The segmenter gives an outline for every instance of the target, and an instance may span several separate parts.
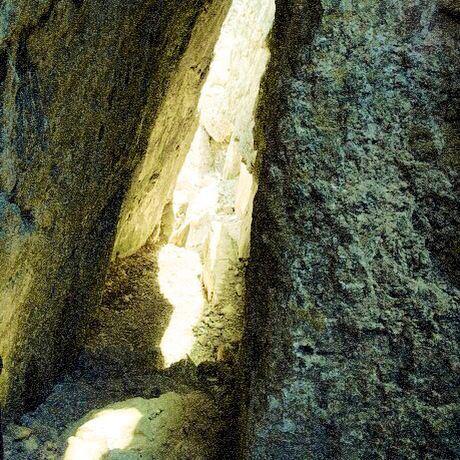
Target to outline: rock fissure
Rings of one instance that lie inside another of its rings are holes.
[[[168,83],[154,94],[148,65],[143,74],[128,62],[115,71],[107,70],[121,85],[109,84],[100,96],[102,110],[114,110],[123,120],[126,100],[121,91],[138,84],[140,109],[153,96],[157,106],[140,110],[136,135],[127,132],[127,149],[146,147],[147,152],[132,171],[132,181],[107,191],[104,207],[96,207],[97,219],[89,219],[84,212],[90,205],[87,189],[100,190],[84,168],[96,165],[94,158],[70,171],[94,182],[75,190],[86,204],[67,202],[82,219],[85,227],[84,242],[93,242],[92,251],[69,239],[66,249],[69,259],[80,262],[75,269],[60,261],[60,277],[80,289],[63,289],[54,283],[49,297],[72,308],[59,318],[25,306],[23,325],[47,321],[51,331],[60,331],[74,348],[69,363],[53,369],[62,376],[58,385],[49,390],[40,385],[41,357],[34,351],[29,354],[27,366],[15,379],[29,393],[19,397],[25,410],[37,406],[37,398],[44,400],[34,411],[28,412],[6,428],[6,458],[25,459],[40,458],[236,458],[239,410],[237,406],[235,368],[243,324],[244,273],[249,254],[252,201],[257,187],[253,167],[257,157],[252,138],[253,119],[259,84],[269,56],[264,42],[271,26],[275,3],[264,0],[197,3],[187,18],[192,26],[186,32],[171,24],[168,29],[179,36],[175,42],[169,37],[158,38],[166,29],[165,23],[178,21],[174,11],[157,2],[154,7],[164,6],[166,13],[152,24],[140,42],[142,50],[160,49],[163,42],[166,62],[170,53],[178,57]],[[52,146],[40,143],[40,136],[47,141],[57,123],[42,100],[46,92],[40,77],[42,64],[33,56],[39,42],[53,27],[48,23],[70,13],[62,3],[24,38],[16,46],[14,96],[17,115],[15,146],[19,175],[41,163]],[[62,140],[68,148],[64,162],[45,163],[45,173],[63,193],[69,184],[63,182],[66,169],[79,153],[77,139],[89,144],[76,132],[76,140],[62,132]],[[114,132],[110,121],[96,115],[91,140],[105,150],[108,133]],[[100,253],[99,267],[94,267],[93,274],[105,266],[111,244],[115,245],[105,281],[101,274],[86,287],[87,265]],[[38,203],[22,177],[9,193],[19,204]],[[41,232],[53,239],[52,230],[61,231],[61,223],[52,222],[42,225],[41,208],[30,207]],[[31,347],[24,328],[19,324],[14,344]],[[117,165],[119,152],[114,152],[106,167]],[[49,350],[63,351],[61,344],[48,341]],[[86,298],[89,285],[94,293],[92,306]],[[10,368],[14,359],[6,355]],[[127,177],[129,167],[119,177]],[[118,220],[116,234],[112,224]],[[87,4],[80,5],[83,15]],[[97,299],[102,287],[102,301]]]
[[[451,265],[456,256],[448,249],[453,238],[435,237],[440,221],[445,233],[458,228],[454,209],[442,196],[455,196],[457,172],[447,172],[439,161],[448,151],[439,134],[449,122],[438,116],[436,101],[443,100],[452,80],[455,57],[452,38],[441,29],[434,2],[405,9],[391,2],[368,3],[352,6],[343,2],[321,1],[322,15],[311,41],[301,40],[303,47],[291,47],[290,62],[267,72],[268,97],[261,102],[259,126],[263,146],[261,183],[254,210],[253,244],[246,346],[248,360],[246,454],[248,458],[282,457],[288,451],[291,458],[431,458],[455,456],[452,441],[452,413],[446,415],[445,399],[455,405],[454,383],[449,356],[459,356],[454,338],[458,322],[451,326],[435,314],[442,311],[452,319],[458,314],[458,292],[448,280],[452,278]],[[310,311],[320,312],[322,328],[313,328]],[[290,35],[285,28],[285,16],[280,16],[278,25],[281,37]],[[442,382],[434,383],[429,367],[443,373]],[[401,434],[406,430],[419,433],[416,444]],[[448,72],[439,73],[437,56],[451,67]],[[411,164],[411,173],[404,178],[401,163]],[[438,395],[440,386],[444,388],[442,401],[429,394],[433,389]],[[312,350],[329,350],[327,357],[313,354]],[[435,224],[414,227],[414,219]],[[443,429],[432,431],[442,417]],[[269,75],[277,76],[277,87],[270,82]],[[433,252],[432,238],[441,245]],[[449,218],[441,209],[451,209]],[[421,196],[427,192],[429,203]],[[305,19],[306,11],[297,14]],[[270,112],[276,106],[277,116]]]
[[[0,350],[4,365],[0,380],[0,396],[8,422],[5,444],[7,459],[254,459],[448,459],[460,456],[456,439],[459,376],[458,189],[460,23],[455,0],[223,0],[113,0],[4,0],[0,6]]]

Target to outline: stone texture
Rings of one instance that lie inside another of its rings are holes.
[[[165,208],[171,200],[177,177],[188,152],[198,125],[197,106],[201,89],[205,81],[221,27],[231,4],[230,0],[209,2],[206,12],[200,18],[191,37],[189,45],[179,64],[163,101],[158,115],[152,128],[146,153],[134,173],[129,191],[124,200],[121,214],[119,219],[116,239],[112,256],[126,256],[135,252],[145,244],[150,237],[156,238],[159,234],[161,222]]]
[[[260,186],[255,205],[247,292],[242,457],[256,459],[439,459],[459,457],[455,433],[459,363],[458,336],[459,276],[458,157],[459,4],[451,0],[280,0],[271,45],[272,58],[259,103],[256,137],[262,160],[257,162],[250,130],[252,106],[242,111],[239,101],[257,94],[257,88],[239,88],[232,72],[223,76],[235,84],[236,93],[220,93],[212,85],[200,108],[206,140],[212,153],[228,147],[223,168],[217,168],[227,182],[239,178],[235,205],[245,241],[231,250],[232,257],[247,255],[252,198],[259,178]],[[32,406],[47,393],[62,369],[72,364],[89,306],[97,304],[110,254],[123,256],[134,252],[151,237],[171,231],[171,198],[174,184],[199,122],[196,108],[221,24],[231,2],[196,0],[114,0],[6,0],[0,6],[0,352],[6,363],[0,387],[10,415]],[[219,302],[224,290],[213,276],[223,257],[209,258],[210,301]],[[38,429],[23,443],[25,459],[37,450]],[[202,110],[214,102],[228,118],[220,120]],[[245,295],[239,269],[231,289],[239,297]],[[197,458],[196,451],[167,451],[158,455]],[[136,458],[136,452],[121,452],[114,443],[111,458]],[[215,242],[220,254],[228,254],[225,242],[239,240],[232,236]],[[80,411],[85,403],[79,392],[70,407]],[[61,398],[51,409],[52,417],[61,417]],[[223,320],[212,316],[213,330],[221,330]],[[225,361],[226,350],[218,347],[217,360]],[[186,231],[176,238],[187,245]],[[129,402],[151,408],[147,401]],[[132,379],[120,383],[122,393]],[[69,388],[65,388],[63,400],[69,400]],[[200,409],[191,404],[195,417]]]
[[[185,233],[189,231],[187,246],[202,246],[207,236],[211,220],[216,220],[215,213],[225,218],[241,221],[240,257],[248,256],[252,203],[256,188],[254,184],[245,182],[238,185],[241,204],[237,217],[230,211],[215,210],[214,195],[217,188],[220,195],[230,195],[239,176],[242,163],[252,171],[256,155],[253,145],[254,108],[262,75],[269,57],[265,41],[273,20],[274,0],[233,1],[217,2],[199,21],[157,118],[151,134],[147,154],[136,170],[130,191],[124,201],[113,254],[122,257],[130,255],[144,245],[150,236],[154,241],[160,236],[162,223],[168,218],[169,204],[173,199],[174,191],[180,189],[187,198],[183,204],[187,207],[184,225],[174,238],[177,243],[184,243]],[[208,201],[203,199],[203,195],[208,196]]]
[[[459,366],[458,215],[458,160],[459,26],[452,2],[375,0],[294,0],[279,1],[271,45],[272,59],[264,82],[257,125],[257,143],[262,152],[259,191],[255,201],[248,297],[246,339],[247,390],[244,404],[243,457],[254,459],[444,459],[459,457],[455,423]]]
[[[158,372],[137,374],[130,369],[126,373],[121,366],[117,374],[109,375],[102,368],[84,369],[77,369],[56,386],[44,402],[32,412],[23,415],[20,420],[21,427],[10,425],[5,427],[5,460],[55,460],[70,457],[79,460],[90,460],[91,451],[102,454],[102,458],[155,458],[212,458],[235,459],[237,414],[234,410],[235,382],[228,366],[206,365],[195,366],[188,360]],[[31,431],[30,437],[18,439],[18,429]],[[164,445],[169,442],[169,449]]]
[[[169,1],[151,0],[115,1],[89,0],[85,1],[57,0],[16,1],[8,0],[0,3],[0,115],[2,123],[0,142],[0,351],[6,365],[0,383],[1,400],[6,401],[9,414],[33,405],[46,394],[62,369],[70,365],[77,347],[79,326],[84,323],[88,306],[97,302],[112,246],[122,198],[129,186],[132,173],[145,151],[152,124],[174,69],[188,42],[197,17],[210,3],[203,0]]]
[[[266,39],[273,22],[275,5],[273,0],[234,0],[222,26],[208,75],[198,102],[199,126],[176,182],[172,199],[173,223],[168,242],[198,252],[201,257],[203,268],[201,280],[209,303],[205,305],[203,317],[196,327],[199,342],[206,346],[205,350],[195,350],[191,357],[197,361],[223,355],[222,350],[229,348],[236,349],[241,339],[244,311],[243,290],[244,261],[249,255],[252,205],[257,186],[252,174],[257,155],[254,146],[253,132],[255,107],[262,77],[269,58]]]

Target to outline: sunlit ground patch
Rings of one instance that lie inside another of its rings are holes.
[[[102,459],[105,454],[112,450],[126,448],[131,444],[136,427],[143,416],[142,412],[138,409],[134,407],[128,408],[102,410],[96,413],[85,423],[76,430],[75,435],[68,439],[68,446],[63,460],[97,460]]]
[[[77,423],[68,435],[68,446],[63,460],[102,460],[155,459],[216,458],[218,434],[222,427],[219,413],[215,405],[208,396],[203,393],[196,391],[184,394],[169,392],[157,398],[150,399],[136,398],[114,403],[101,410],[93,411]]]
[[[159,282],[161,292],[174,308],[169,325],[163,337],[160,347],[167,367],[173,363],[185,358],[191,351],[195,341],[193,329],[200,319],[205,301],[201,281],[202,264],[198,253],[194,251],[168,244],[163,247],[158,254]]]

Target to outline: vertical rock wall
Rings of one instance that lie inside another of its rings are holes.
[[[132,171],[145,151],[153,119],[172,72],[185,48],[197,16],[209,2],[194,0],[164,2],[159,0],[106,1],[44,0],[26,1],[8,0],[0,3],[0,353],[4,359],[5,367],[0,383],[0,394],[10,413],[29,407],[47,392],[61,370],[70,364],[76,348],[77,332],[84,320],[86,308],[99,300],[100,286],[111,250],[121,202],[131,178]]]
[[[208,2],[206,10],[197,22],[188,47],[177,68],[154,124],[151,129],[147,151],[142,161],[135,170],[128,194],[124,200],[112,256],[126,256],[134,253],[145,244],[150,237],[159,236],[162,217],[166,206],[171,200],[177,177],[188,152],[198,125],[197,107],[201,90],[205,81],[213,55],[214,48],[220,34],[221,28],[231,3],[230,0]]]
[[[271,45],[272,59],[266,76],[259,108],[256,138],[263,157],[254,212],[246,330],[247,396],[244,403],[244,457],[256,459],[352,459],[453,458],[460,455],[456,441],[455,418],[459,366],[458,215],[458,171],[459,15],[455,2],[375,0],[291,0],[277,2],[277,13]]]

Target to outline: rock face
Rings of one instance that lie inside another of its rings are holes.
[[[253,199],[257,189],[253,174],[257,156],[254,146],[253,132],[255,108],[261,82],[269,57],[266,40],[273,22],[275,6],[274,0],[233,0],[214,49],[212,62],[198,102],[199,125],[177,179],[171,199],[173,223],[168,234],[167,225],[162,225],[164,235],[170,243],[197,253],[202,264],[201,280],[206,296],[202,318],[196,326],[199,344],[190,356],[196,362],[210,359],[220,349],[235,349],[241,340],[244,312],[244,266],[249,254]]]
[[[198,123],[197,108],[201,89],[205,81],[222,24],[228,11],[231,0],[208,2],[206,13],[199,18],[187,48],[171,82],[151,131],[146,153],[134,172],[130,188],[124,200],[118,226],[113,255],[122,257],[132,254],[142,247],[152,235],[154,238],[159,235],[162,217],[166,206],[171,200],[176,180],[192,142]]]
[[[77,347],[79,327],[83,324],[88,306],[97,301],[112,247],[121,204],[134,170],[145,151],[152,124],[170,80],[187,45],[197,18],[212,2],[192,0],[163,2],[158,0],[104,1],[47,0],[25,1],[8,0],[0,4],[0,113],[2,124],[0,142],[0,353],[6,363],[0,386],[1,399],[6,401],[10,414],[32,405],[47,392],[62,368],[69,365]]]
[[[455,438],[455,391],[459,372],[458,327],[459,300],[458,281],[458,157],[459,27],[455,2],[372,0],[277,1],[277,14],[271,47],[272,55],[259,108],[257,136],[263,159],[254,211],[246,330],[247,395],[244,406],[244,457],[253,459],[452,458],[460,455]]]
[[[204,283],[213,315],[231,298],[240,306],[246,294],[246,327],[243,347],[242,456],[249,459],[440,459],[460,457],[455,435],[456,395],[460,365],[458,344],[460,242],[458,185],[460,33],[458,1],[450,0],[279,0],[270,46],[271,58],[259,100],[253,149],[252,118],[260,77],[269,55],[264,43],[273,9],[265,0],[234,0],[219,41],[224,52],[212,68],[211,61],[231,0],[3,0],[0,7],[0,353],[6,366],[0,380],[0,397],[11,417],[33,406],[46,395],[63,369],[71,365],[91,323],[90,307],[97,307],[110,257],[132,255],[153,236],[183,247],[174,254],[198,248],[205,263],[202,280],[198,268],[192,276],[198,295]],[[135,399],[107,409],[122,412],[139,432],[130,441],[111,434],[92,445],[97,423],[75,433],[70,447],[77,457],[110,453],[111,458],[138,458],[145,453],[156,458],[208,458],[216,455],[216,444],[206,442],[206,431],[220,429],[213,421],[216,408],[199,395],[183,396],[173,393],[154,400]],[[113,344],[123,359],[131,360],[123,345],[133,335],[128,312],[119,308],[125,333],[117,334],[116,315],[109,311],[107,343],[94,331],[83,359],[98,361]],[[199,220],[192,211],[211,197],[203,184],[178,176],[194,138],[201,154],[190,157],[191,168],[215,183],[214,211],[199,208]],[[139,347],[131,350],[143,367],[157,365],[149,347],[158,348],[157,341],[141,336]],[[14,436],[24,439],[26,449],[37,451],[36,436],[18,426]],[[177,178],[187,196],[176,210],[171,203]],[[177,420],[193,439],[192,449],[178,433]],[[188,294],[180,291],[180,307],[190,315]],[[224,364],[226,350],[207,340]],[[246,293],[242,274],[251,247]],[[214,331],[224,329],[222,319],[212,317]],[[135,315],[136,330],[150,323]],[[177,419],[163,418],[162,403]],[[205,87],[209,67],[217,78]],[[227,45],[241,37],[239,49]],[[242,34],[235,33],[234,24],[241,24]],[[259,75],[250,81],[243,73]]]

